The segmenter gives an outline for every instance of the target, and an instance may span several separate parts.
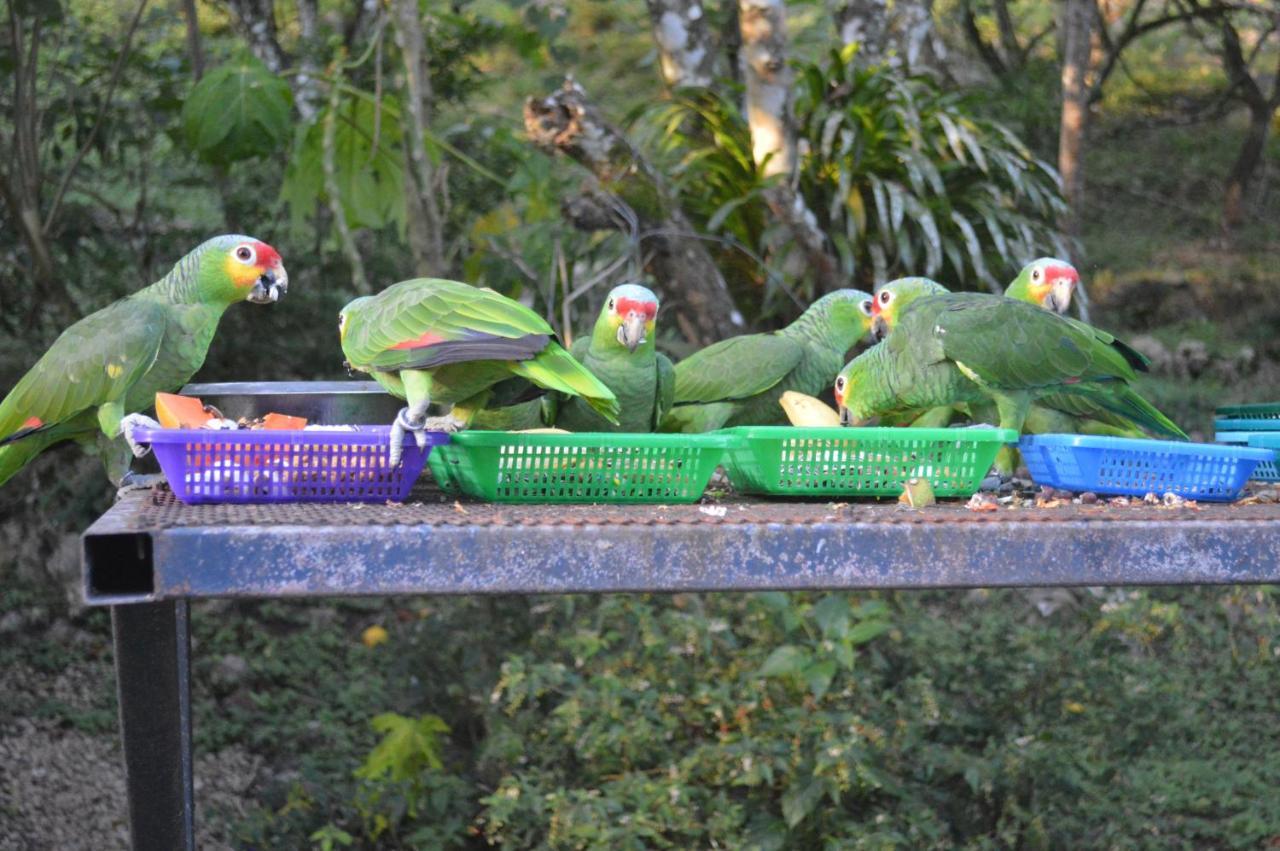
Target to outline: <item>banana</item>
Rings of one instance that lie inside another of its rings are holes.
[[[840,427],[840,420],[837,412],[817,398],[793,391],[788,391],[782,394],[779,403],[793,426],[804,427]]]

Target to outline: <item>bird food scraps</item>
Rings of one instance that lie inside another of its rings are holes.
[[[204,404],[199,398],[166,393],[157,393],[155,399],[157,419],[163,428],[226,430],[300,430],[309,428],[306,418],[272,412],[259,418],[248,418],[242,417],[237,420],[229,420],[214,406]],[[352,430],[348,425],[326,430]]]

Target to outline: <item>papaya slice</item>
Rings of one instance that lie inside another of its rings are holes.
[[[212,417],[199,398],[166,393],[157,393],[155,399],[157,418],[162,427],[195,429],[200,428]]]
[[[276,413],[268,413],[263,417],[261,427],[265,429],[302,430],[307,424],[307,419],[300,417],[287,415]]]

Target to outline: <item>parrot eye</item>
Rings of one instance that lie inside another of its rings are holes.
[[[611,311],[615,309],[615,299],[609,298],[607,305],[607,309]]]
[[[835,384],[835,388],[837,392],[843,392],[846,384],[846,378],[841,375],[836,378]]]
[[[879,300],[881,305],[888,305],[892,299],[892,293],[887,290],[883,290],[879,295]]]
[[[873,312],[873,303],[871,299],[864,299],[859,304],[859,308],[864,315],[871,316]]]
[[[254,261],[256,257],[256,253],[252,246],[246,245],[241,245],[235,249],[235,258],[246,265],[251,265]]]
[[[1038,281],[1041,277],[1041,269],[1037,268],[1032,271],[1032,279]]]

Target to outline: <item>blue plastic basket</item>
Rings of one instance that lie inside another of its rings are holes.
[[[186,503],[382,502],[406,498],[422,469],[432,446],[448,442],[448,434],[427,431],[427,449],[419,450],[411,434],[404,437],[402,461],[396,468],[389,465],[390,426],[356,426],[354,431],[282,430],[135,429],[134,436],[138,442],[150,444],[175,496]]]
[[[1215,442],[1221,444],[1240,447],[1257,445],[1266,448],[1280,448],[1280,432],[1236,431],[1220,431],[1215,433]],[[1280,482],[1280,467],[1274,459],[1259,462],[1252,472],[1251,479],[1265,481]],[[1254,444],[1250,440],[1255,436],[1266,438],[1274,438],[1274,446],[1268,447],[1266,443]]]
[[[1222,445],[1064,434],[1023,436],[1019,445],[1024,460],[1033,479],[1040,484],[1077,492],[1090,491],[1102,494],[1136,495],[1174,493],[1187,499],[1227,502],[1235,499],[1258,463],[1275,458],[1268,450]]]

